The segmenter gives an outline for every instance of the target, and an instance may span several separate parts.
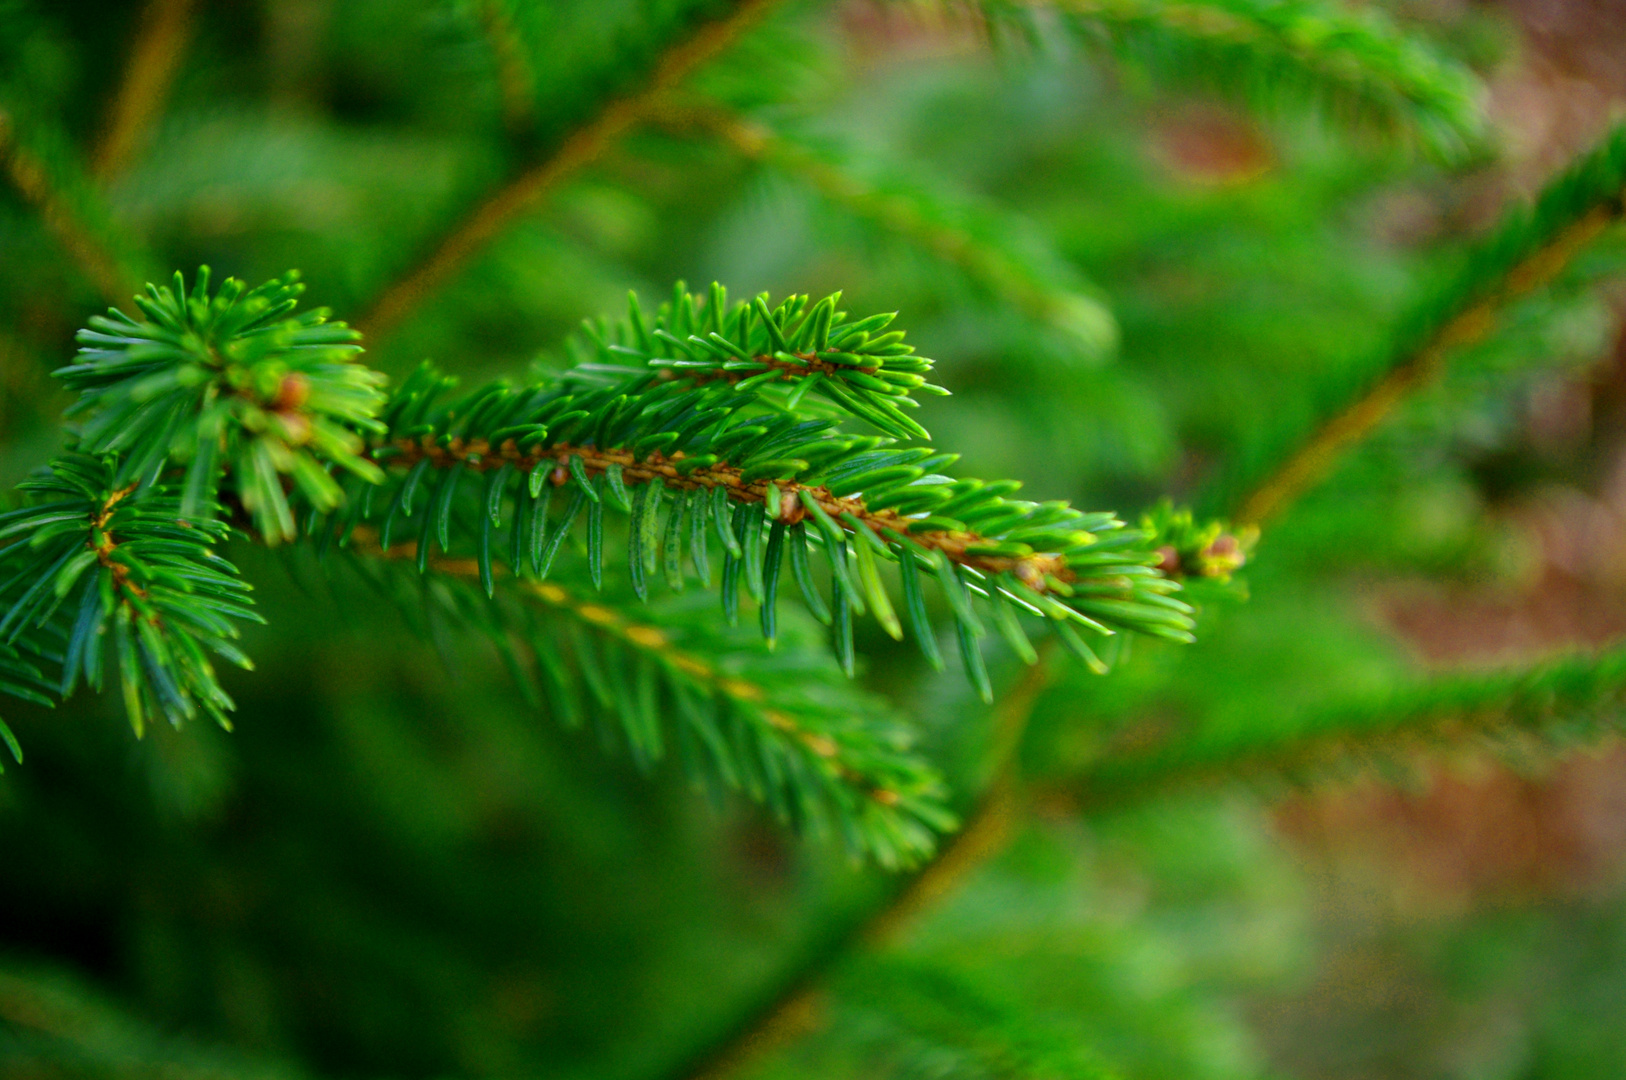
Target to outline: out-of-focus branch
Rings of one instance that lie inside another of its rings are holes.
[[[119,259],[86,226],[64,194],[54,185],[46,165],[33,151],[18,140],[11,117],[0,109],[0,167],[22,196],[39,210],[46,225],[107,303],[115,305],[131,296],[135,290],[134,279]]]
[[[511,136],[521,135],[531,127],[534,111],[533,77],[530,64],[505,0],[482,0],[479,6],[479,18],[495,63],[504,125]]]
[[[104,131],[92,157],[92,173],[104,183],[122,171],[142,147],[150,133],[153,122],[160,114],[191,33],[196,0],[150,0],[141,20],[124,76],[110,109]]]
[[[1246,498],[1236,518],[1240,525],[1256,525],[1271,517],[1324,478],[1343,452],[1363,439],[1413,391],[1433,380],[1442,370],[1450,350],[1480,341],[1494,329],[1500,308],[1550,281],[1569,261],[1573,255],[1619,216],[1613,208],[1598,208],[1520,264],[1495,293],[1444,323],[1422,346],[1395,366],[1365,393],[1317,429],[1280,467]]]
[[[1401,765],[1437,750],[1457,751],[1468,745],[1506,753],[1516,761],[1543,760],[1626,728],[1626,649],[1617,647],[1598,654],[1563,656],[1524,668],[1451,674],[1390,690],[1381,695],[1330,704],[1238,728],[1184,731],[1145,750],[1109,757],[1050,793],[1073,804],[1094,807],[1117,805],[1176,790],[1205,787],[1241,780],[1273,788],[1350,775],[1368,768]]]
[[[722,1080],[756,1057],[815,1027],[821,986],[829,971],[856,947],[881,942],[947,895],[973,871],[1005,847],[1018,804],[1015,756],[1023,732],[1040,695],[1050,681],[1050,662],[1055,638],[1043,641],[1039,658],[1000,699],[993,724],[995,775],[961,831],[939,849],[938,854],[875,907],[858,913],[832,928],[819,942],[728,1029],[667,1073],[670,1080]]]
[[[666,52],[645,87],[634,94],[609,101],[593,117],[567,137],[551,155],[515,177],[477,205],[444,235],[426,257],[386,289],[372,307],[356,323],[374,342],[394,328],[560,182],[594,160],[641,119],[649,106],[695,69],[719,54],[770,7],[774,0],[737,0],[724,17],[706,23]]]
[[[1243,501],[1234,519],[1240,526],[1256,525],[1273,516],[1325,477],[1342,453],[1368,435],[1408,395],[1440,373],[1453,350],[1479,342],[1493,332],[1505,307],[1551,282],[1581,250],[1624,215],[1626,195],[1626,128],[1625,124],[1544,191],[1533,212],[1517,209],[1497,233],[1472,254],[1462,277],[1445,298],[1432,300],[1420,323],[1430,328],[1399,348],[1382,377],[1359,397],[1326,420]]]
[[[677,102],[663,105],[650,117],[676,130],[695,130],[709,133],[745,158],[766,164],[803,180],[825,199],[955,267],[979,285],[1032,318],[1068,333],[1096,357],[1115,349],[1119,331],[1112,313],[1097,299],[1048,279],[987,237],[979,237],[944,216],[941,206],[931,206],[924,192],[909,195],[880,188],[762,124],[720,106],[701,102]]]

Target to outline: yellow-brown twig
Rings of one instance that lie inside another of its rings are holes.
[[[134,294],[134,281],[124,266],[84,225],[66,198],[53,186],[46,165],[16,139],[12,118],[0,110],[0,163],[21,195],[39,210],[46,225],[107,303],[115,305]]]
[[[1576,253],[1622,215],[1619,205],[1596,208],[1516,266],[1490,294],[1438,327],[1416,351],[1395,366],[1362,396],[1321,426],[1271,475],[1244,500],[1235,518],[1238,525],[1258,525],[1281,511],[1288,504],[1323,479],[1344,451],[1367,435],[1413,391],[1436,377],[1443,369],[1447,355],[1456,348],[1482,340],[1494,327],[1501,307],[1551,281]]]
[[[518,579],[516,585],[526,596],[571,613],[603,633],[651,657],[668,668],[679,673],[707,694],[727,699],[758,714],[769,725],[798,741],[845,782],[865,792],[875,802],[891,807],[901,800],[895,791],[869,785],[867,778],[842,760],[840,747],[831,738],[803,728],[793,717],[767,703],[767,695],[761,685],[726,674],[702,658],[676,647],[666,632],[655,626],[636,622],[603,605],[581,599],[556,583]],[[376,534],[368,527],[358,527],[351,535],[350,548],[368,556],[408,562],[416,558],[417,543],[394,544],[386,551],[379,546]],[[438,572],[471,580],[479,576],[479,565],[474,559],[431,555],[428,565]],[[501,566],[492,566],[494,574],[504,572]]]
[[[728,16],[706,24],[665,54],[644,90],[609,102],[591,119],[562,142],[550,156],[517,176],[477,205],[439,241],[429,255],[384,291],[368,312],[356,324],[375,341],[401,323],[412,311],[562,180],[594,160],[641,119],[646,108],[697,67],[716,56],[767,9],[775,0],[739,0]]]
[[[142,147],[165,102],[191,32],[195,0],[150,0],[142,18],[119,90],[114,98],[102,136],[92,157],[92,173],[104,182],[119,174]]]

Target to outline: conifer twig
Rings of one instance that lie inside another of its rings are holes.
[[[46,225],[106,302],[113,306],[127,299],[135,290],[134,279],[118,258],[85,225],[70,202],[54,184],[45,163],[17,138],[13,119],[0,108],[0,165],[23,198],[38,209]]]
[[[746,159],[762,162],[800,177],[824,198],[929,252],[1037,321],[1057,327],[1080,339],[1092,353],[1108,353],[1117,345],[1118,327],[1108,307],[1084,292],[1048,283],[1028,267],[952,222],[935,217],[913,199],[876,187],[763,125],[717,105],[687,102],[662,109],[656,118],[671,126],[707,131]]]
[[[1469,69],[1429,49],[1372,8],[1353,10],[1341,3],[1318,0],[980,0],[981,9],[993,17],[1049,11],[1081,30],[1086,40],[1104,41],[1176,78],[1194,77],[1227,90],[1242,89],[1257,98],[1264,88],[1294,87],[1326,102],[1346,120],[1366,123],[1419,142],[1439,156],[1454,159],[1479,140],[1484,128],[1481,86]]]
[[[1301,782],[1353,772],[1365,765],[1400,762],[1435,747],[1459,746],[1474,741],[1524,757],[1626,728],[1626,648],[1616,647],[1594,656],[1572,654],[1524,668],[1443,676],[1379,696],[1305,711],[1270,724],[1258,724],[1212,733],[1186,731],[1148,750],[1105,760],[1068,786],[1074,795],[1089,803],[1117,802],[1176,787],[1196,787],[1232,779]]]
[[[111,106],[104,131],[92,157],[92,173],[103,183],[120,173],[141,148],[162,109],[190,36],[196,0],[150,0],[141,21],[122,80]]]
[[[436,290],[559,183],[594,160],[642,119],[649,106],[695,69],[718,55],[770,7],[774,0],[735,0],[726,16],[706,23],[666,51],[645,87],[635,93],[608,101],[594,116],[565,138],[548,157],[525,170],[475,206],[436,243],[430,254],[385,289],[356,325],[375,341],[390,332]]]
[[[1626,186],[1626,129],[1625,125],[1544,192],[1531,219],[1517,211],[1495,236],[1471,256],[1466,270],[1445,301],[1419,320],[1428,328],[1396,352],[1379,381],[1321,425],[1243,500],[1234,520],[1241,526],[1255,526],[1270,518],[1325,477],[1342,453],[1365,437],[1413,391],[1435,379],[1453,351],[1481,341],[1494,331],[1503,309],[1552,281],[1584,247],[1622,217]]]
[[[1003,696],[994,716],[994,776],[961,830],[940,847],[934,858],[888,894],[878,906],[848,916],[824,936],[717,1040],[683,1060],[666,1074],[668,1080],[722,1080],[753,1059],[809,1029],[824,978],[854,948],[884,940],[954,889],[968,874],[1005,848],[1017,806],[1016,752],[1030,715],[1050,679],[1050,659],[1054,638],[1044,640],[1039,661],[1025,669],[1014,686]]]
[[[527,597],[568,614],[635,650],[655,656],[722,698],[729,699],[760,711],[769,725],[805,746],[810,752],[833,763],[845,783],[864,789],[866,796],[883,805],[895,805],[899,800],[898,792],[871,785],[860,771],[839,760],[840,748],[830,739],[803,727],[784,711],[764,706],[765,693],[759,685],[722,671],[702,656],[677,648],[666,631],[655,625],[631,621],[605,605],[582,599],[554,582],[521,580],[517,586]],[[368,527],[358,527],[352,535],[351,549],[370,557],[410,563],[417,558],[417,543],[397,544],[386,550],[379,546],[377,534]],[[441,556],[430,556],[426,564],[436,572],[467,580],[479,580],[481,572],[476,559]]]
[[[876,535],[908,535],[923,549],[942,552],[953,562],[992,575],[1010,571],[1036,592],[1046,591],[1048,579],[1070,582],[1074,575],[1061,555],[1045,552],[1014,556],[983,553],[995,543],[975,531],[941,530],[911,531],[916,522],[892,509],[871,509],[861,496],[838,497],[822,485],[807,485],[792,481],[746,480],[740,468],[724,462],[686,470],[681,452],[669,458],[657,451],[640,458],[627,449],[557,444],[525,453],[512,438],[493,448],[487,440],[452,438],[445,447],[425,437],[393,443],[390,464],[410,466],[425,458],[438,468],[459,467],[478,474],[513,466],[527,472],[539,467],[552,470],[555,484],[564,484],[570,476],[567,462],[574,457],[591,477],[618,466],[627,483],[655,481],[674,489],[705,490],[723,487],[734,502],[767,503],[771,486],[780,493],[772,519],[793,525],[807,518],[804,495],[832,519],[855,517]]]
[[[495,64],[504,125],[511,136],[520,135],[530,128],[534,113],[531,67],[510,13],[503,0],[480,0],[478,16]]]

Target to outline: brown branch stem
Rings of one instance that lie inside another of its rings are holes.
[[[112,557],[118,545],[107,527],[117,505],[135,490],[138,485],[133,483],[121,489],[113,491],[103,503],[92,522],[92,535],[85,545],[95,552],[99,564],[111,573],[116,587],[124,590],[139,598],[145,598],[147,592],[129,582],[129,567]]]
[[[92,157],[92,172],[99,180],[106,182],[121,172],[145,143],[155,119],[159,116],[190,37],[196,0],[151,0],[143,14],[124,77],[111,106],[103,134]]]
[[[1550,282],[1581,249],[1623,214],[1618,204],[1597,207],[1517,265],[1493,291],[1436,328],[1422,345],[1398,362],[1370,389],[1319,427],[1308,439],[1244,500],[1235,518],[1238,525],[1257,525],[1281,512],[1287,505],[1323,480],[1343,452],[1364,438],[1411,393],[1440,375],[1451,350],[1483,340],[1495,327],[1500,308]]]
[[[459,464],[479,472],[509,464],[527,472],[538,467],[553,469],[553,483],[562,485],[569,480],[568,459],[576,456],[590,475],[599,475],[613,465],[621,468],[623,477],[634,482],[659,481],[669,487],[688,490],[726,488],[732,501],[767,504],[772,496],[778,504],[768,508],[775,519],[792,525],[803,520],[807,511],[799,498],[804,492],[833,520],[851,530],[844,517],[850,514],[879,537],[890,532],[928,549],[942,551],[950,561],[992,575],[1011,571],[1027,586],[1042,593],[1047,587],[1047,577],[1065,581],[1073,576],[1062,556],[1042,553],[1020,556],[999,556],[976,553],[975,549],[995,543],[975,532],[933,530],[910,533],[916,521],[890,509],[868,509],[861,496],[836,496],[823,486],[805,485],[793,481],[745,480],[740,468],[721,463],[685,469],[683,451],[668,457],[658,451],[639,458],[630,451],[560,444],[523,452],[511,438],[494,449],[485,439],[465,440],[454,438],[444,447],[427,437],[420,440],[401,440],[389,445],[397,453],[387,463],[411,465],[427,457],[437,468]]]
[[[0,109],[0,164],[20,194],[38,209],[44,222],[106,303],[115,305],[129,298],[135,291],[134,281],[124,266],[90,231],[55,185],[44,162],[16,138],[13,119]]]
[[[356,324],[375,342],[405,320],[418,306],[563,180],[599,157],[621,136],[638,123],[651,104],[694,70],[720,53],[761,16],[775,0],[737,0],[728,15],[707,23],[665,53],[646,86],[635,94],[609,101],[594,116],[565,139],[550,156],[515,177],[478,204],[440,239],[428,256],[387,288]]]
[[[585,622],[679,672],[714,695],[727,698],[758,713],[766,723],[792,737],[835,770],[843,781],[864,791],[868,797],[883,805],[895,805],[900,801],[897,792],[869,785],[868,778],[840,759],[840,747],[831,739],[801,727],[792,716],[766,705],[766,693],[758,684],[723,673],[700,657],[676,647],[666,632],[655,626],[631,621],[612,609],[577,597],[556,583],[516,578],[516,587],[530,597],[555,608],[569,611]],[[387,550],[380,547],[376,533],[364,526],[353,530],[349,548],[363,555],[395,561],[411,561],[416,558],[417,542],[394,544]],[[431,555],[428,565],[437,572],[466,579],[478,579],[480,570],[476,559]],[[491,568],[495,575],[505,572],[499,564]]]

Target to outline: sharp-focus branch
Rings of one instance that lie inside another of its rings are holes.
[[[159,116],[190,37],[196,0],[151,0],[143,14],[122,82],[110,109],[103,135],[92,157],[92,173],[104,183],[122,171],[146,141],[154,121]]]
[[[762,15],[775,0],[737,0],[725,17],[704,24],[665,54],[646,86],[637,93],[607,102],[599,112],[565,139],[551,155],[513,179],[477,205],[437,242],[429,255],[383,291],[380,297],[357,324],[374,342],[392,330],[469,261],[568,176],[598,158],[612,143],[641,120],[647,108],[691,72],[719,54]]]
[[[511,438],[495,449],[485,440],[453,439],[445,448],[427,438],[391,444],[399,453],[388,461],[392,465],[409,467],[427,457],[436,468],[461,467],[478,473],[511,467],[527,473],[541,466],[553,472],[553,484],[562,486],[571,479],[568,461],[575,456],[590,477],[600,475],[616,465],[627,483],[659,482],[670,489],[691,490],[725,489],[732,503],[766,503],[778,491],[770,519],[793,525],[806,519],[808,498],[831,519],[842,521],[853,516],[878,536],[907,536],[927,551],[942,551],[950,561],[992,575],[1010,572],[1036,592],[1045,592],[1048,579],[1069,583],[1077,578],[1063,557],[1049,552],[1009,556],[982,553],[998,546],[997,541],[972,531],[954,530],[910,531],[918,522],[892,509],[870,509],[861,496],[838,497],[821,485],[808,485],[786,480],[746,480],[740,468],[724,463],[685,470],[682,451],[669,458],[657,451],[641,458],[629,450],[558,444],[524,453]]]

